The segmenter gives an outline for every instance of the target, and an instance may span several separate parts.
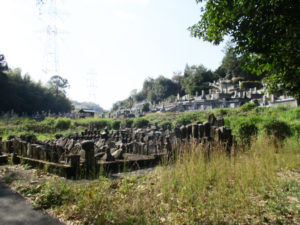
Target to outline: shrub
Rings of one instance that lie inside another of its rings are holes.
[[[142,112],[149,112],[150,111],[150,107],[149,103],[145,103],[147,104],[144,104],[142,108]]]
[[[190,118],[186,117],[182,117],[177,119],[174,121],[174,127],[181,127],[182,125],[186,125],[192,123],[192,120]]]
[[[300,138],[300,121],[295,121],[290,125],[291,127],[291,131],[293,135],[299,138]]]
[[[241,84],[241,89],[246,90],[251,88],[255,88],[256,87],[258,89],[262,88],[262,83],[259,81],[242,81]]]
[[[252,109],[257,108],[257,105],[253,103],[246,103],[240,107],[240,110],[243,112],[251,111]]]
[[[66,130],[70,128],[71,123],[71,119],[67,118],[67,119],[59,117],[56,121],[55,124],[55,128],[62,130]]]
[[[134,119],[128,118],[126,119],[125,119],[121,121],[121,128],[131,128],[133,124]]]
[[[243,120],[237,125],[237,129],[238,135],[242,143],[245,144],[249,145],[252,137],[257,135],[258,131],[258,129],[257,127],[252,121],[248,120]]]
[[[143,118],[136,118],[135,120],[134,118],[133,127],[140,128],[144,128],[148,126],[149,122],[147,119]]]
[[[109,127],[107,128],[111,129],[111,122],[109,120],[103,119],[96,119],[98,120],[93,120],[89,122],[89,126],[93,128],[95,128],[99,130],[106,128],[104,127]]]
[[[112,129],[117,130],[121,129],[120,128],[121,122],[120,120],[113,120],[112,123]]]
[[[277,138],[282,140],[286,138],[287,137],[291,136],[292,132],[290,127],[286,122],[277,120],[275,119],[271,119],[273,120],[269,120],[264,123],[263,128],[265,131],[267,135],[272,135]]]
[[[55,122],[55,118],[51,117],[47,117],[40,123],[43,124],[44,124],[48,126],[54,126],[56,121]]]
[[[228,110],[226,109],[217,109],[216,111],[217,115],[222,116],[222,117],[228,114]]]
[[[159,123],[158,126],[163,129],[166,130],[169,126],[169,129],[172,129],[172,122],[170,121],[163,121]]]
[[[42,122],[34,121],[36,120],[25,119],[24,122],[23,127],[25,131],[31,131],[39,133],[50,132],[54,126],[52,124],[52,126],[46,123]]]

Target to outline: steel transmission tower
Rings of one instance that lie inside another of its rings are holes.
[[[40,20],[42,23],[43,29],[42,27],[42,32],[44,35],[44,39],[43,37],[45,47],[44,48],[44,52],[42,70],[44,74],[43,80],[49,80],[50,77],[54,75],[60,75],[59,60],[59,48],[58,44],[60,37],[62,33],[58,26],[59,18],[60,14],[57,7],[58,1],[56,0],[37,0],[37,4],[39,15]]]
[[[98,89],[97,74],[94,70],[90,70],[86,75],[86,85],[88,92],[88,100],[91,102],[96,103],[97,99],[96,97],[96,93]]]

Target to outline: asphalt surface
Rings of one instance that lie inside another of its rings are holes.
[[[53,218],[49,215],[40,210],[34,210],[28,202],[20,195],[14,192],[8,187],[0,180],[0,225],[64,225],[58,220]]]

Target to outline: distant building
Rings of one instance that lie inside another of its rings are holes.
[[[79,113],[79,118],[94,117],[95,115],[95,111],[90,109],[80,109],[78,113]]]

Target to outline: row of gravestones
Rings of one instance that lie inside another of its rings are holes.
[[[56,140],[41,141],[37,140],[35,136],[31,135],[22,135],[19,137],[10,137],[8,141],[0,141],[0,152],[13,153],[24,157],[56,163],[72,163],[70,159],[76,158],[75,161],[79,160],[83,163],[87,164],[92,163],[97,160],[112,161],[123,159],[124,153],[143,155],[148,155],[171,154],[181,143],[192,140],[205,144],[213,142],[223,143],[229,152],[234,141],[231,133],[231,129],[224,126],[224,122],[223,118],[216,119],[212,113],[208,118],[208,122],[192,124],[173,129],[175,131],[165,130],[160,130],[156,127],[141,129],[126,129],[110,132],[106,129],[101,133],[98,131],[84,131],[81,135],[75,134],[66,138],[60,137]],[[87,141],[94,144],[85,144]],[[88,160],[94,157],[95,159]]]

